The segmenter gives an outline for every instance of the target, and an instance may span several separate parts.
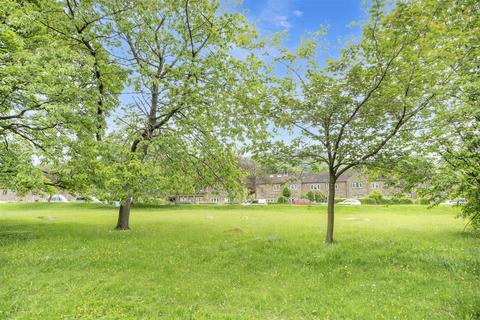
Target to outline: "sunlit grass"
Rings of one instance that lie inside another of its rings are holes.
[[[326,216],[325,207],[275,206],[172,206],[132,209],[131,232],[113,231],[117,214],[115,208],[90,205],[56,204],[0,204],[0,319],[312,319],[480,319],[480,238],[463,231],[464,221],[455,218],[456,208],[442,207],[428,210],[425,206],[382,206],[338,207],[336,222],[336,244],[328,246],[323,243]]]

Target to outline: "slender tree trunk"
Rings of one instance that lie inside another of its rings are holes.
[[[329,244],[333,243],[334,221],[334,209],[335,191],[336,177],[334,173],[330,172],[329,177],[329,190],[327,204],[328,202],[328,213],[327,230],[325,242]]]
[[[132,199],[133,198],[129,196],[126,201],[125,204],[121,204],[119,208],[118,220],[117,222],[116,229],[119,230],[129,230],[129,222],[130,210]]]

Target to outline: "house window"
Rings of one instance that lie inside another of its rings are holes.
[[[373,182],[371,185],[372,189],[378,189],[380,186],[378,182]]]
[[[290,190],[297,190],[297,185],[295,184],[290,184],[289,187]]]
[[[353,182],[352,184],[352,188],[363,188],[363,183],[361,182]]]
[[[3,195],[8,195],[8,190],[3,190]]]
[[[219,202],[219,198],[215,197],[213,198],[212,199],[212,203],[218,203]]]
[[[311,190],[320,190],[320,184],[312,184],[310,187]]]
[[[274,186],[273,184],[273,191],[279,191],[280,189],[280,185],[279,184],[275,184]]]

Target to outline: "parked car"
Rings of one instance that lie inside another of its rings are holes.
[[[265,199],[257,199],[253,200],[252,204],[260,204],[265,205],[267,204],[267,200]]]
[[[56,194],[51,196],[46,200],[49,202],[69,202],[67,198],[64,196],[60,194]]]
[[[78,197],[74,200],[77,202],[82,202],[80,203],[89,202],[100,203],[100,202],[97,198],[93,197]]]
[[[340,202],[337,204],[348,205],[357,206],[361,205],[361,202],[359,200],[355,199],[347,199],[345,200]]]
[[[463,198],[458,198],[460,199],[446,200],[440,204],[444,205],[463,205],[467,203],[467,200]]]

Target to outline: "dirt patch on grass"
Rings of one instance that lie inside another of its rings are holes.
[[[57,219],[57,217],[51,216],[39,216],[36,218],[43,220],[52,220]]]
[[[370,219],[366,218],[343,218],[340,220],[353,221],[370,221]]]
[[[245,232],[242,229],[238,228],[235,228],[231,229],[225,230],[225,232],[235,234],[241,234]]]

